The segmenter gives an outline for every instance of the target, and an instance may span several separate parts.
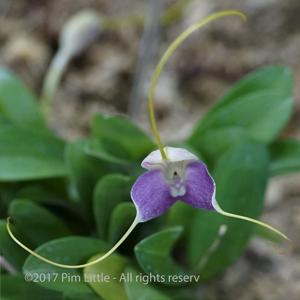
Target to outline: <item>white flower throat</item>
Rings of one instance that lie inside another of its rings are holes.
[[[149,170],[157,169],[161,169],[167,182],[168,182],[170,190],[170,195],[175,198],[184,196],[186,193],[185,179],[186,177],[186,168],[188,164],[199,159],[196,156],[187,150],[182,148],[169,147],[165,147],[164,150],[167,155],[167,160],[163,159],[159,150],[156,150],[152,152],[143,160],[142,165],[145,168]]]
[[[184,161],[171,162],[167,161],[164,166],[164,175],[169,184],[170,190],[170,195],[173,197],[177,197],[184,196],[186,192],[185,182],[185,178],[186,162]]]

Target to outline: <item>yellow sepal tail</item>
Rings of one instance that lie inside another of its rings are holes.
[[[82,268],[90,266],[98,263],[106,258],[116,251],[116,250],[126,239],[134,229],[137,225],[139,222],[137,217],[136,217],[131,225],[125,233],[115,245],[107,252],[102,256],[95,260],[84,264],[74,265],[68,265],[59,263],[51,260],[45,257],[40,255],[25,245],[19,240],[16,237],[12,232],[10,226],[10,217],[8,217],[7,220],[6,227],[9,234],[12,239],[21,247],[26,251],[37,258],[45,262],[58,267],[71,269]]]
[[[206,17],[202,20],[193,24],[181,33],[171,44],[164,53],[157,65],[153,73],[150,87],[148,92],[148,96],[149,116],[151,127],[152,132],[163,159],[166,160],[167,156],[164,150],[164,147],[161,141],[160,135],[157,127],[155,115],[154,104],[154,97],[155,91],[159,77],[165,65],[175,51],[192,33],[208,24],[213,21],[228,16],[237,16],[246,21],[246,15],[241,12],[237,10],[226,10],[220,12],[214,13]]]
[[[271,231],[277,235],[279,237],[284,240],[288,242],[289,247],[288,252],[292,250],[293,246],[293,242],[283,233],[270,225],[263,222],[246,216],[234,214],[223,210],[218,203],[214,197],[213,202],[213,204],[212,202],[214,208],[218,213],[227,217],[233,218],[250,222],[263,227]],[[281,252],[285,252],[287,251],[283,251]]]

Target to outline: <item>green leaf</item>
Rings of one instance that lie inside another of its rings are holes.
[[[70,230],[55,215],[46,209],[30,201],[22,199],[23,200],[14,200],[11,204],[9,209],[9,213],[12,218],[17,231],[27,241],[33,246],[36,247],[47,241],[57,238],[69,235],[71,234]]]
[[[53,137],[34,133],[30,133],[20,130],[8,123],[0,120],[0,181],[14,181],[38,179],[64,176],[66,172],[63,160],[63,154],[64,144],[59,140]]]
[[[141,267],[144,271],[148,273],[157,274],[165,277],[165,283],[168,284],[173,285],[177,284],[168,279],[170,275],[187,275],[188,273],[180,266],[176,264],[171,255],[172,248],[183,232],[183,228],[178,226],[179,227],[174,227],[163,230],[150,236],[138,243],[135,247],[135,254],[138,262]]]
[[[89,218],[92,213],[91,208],[93,193],[94,188],[98,180],[104,175],[111,172],[111,166],[104,162],[89,156],[83,151],[86,145],[87,140],[81,140],[67,144],[65,154],[65,158],[70,180],[70,187],[71,197],[81,204],[85,213],[87,213]]]
[[[167,216],[167,224],[170,226],[182,226],[184,229],[184,235],[185,235],[190,231],[192,224],[193,218],[197,211],[191,206],[181,201],[177,201],[168,211]]]
[[[6,69],[0,68],[0,116],[4,117],[17,127],[26,130],[37,132],[48,132],[45,122],[42,117],[39,111],[37,104],[37,99],[33,95],[25,86]]]
[[[57,180],[52,180],[48,179],[47,181],[40,181],[26,184],[25,186],[18,190],[18,191],[14,198],[29,199],[35,202],[40,204],[52,206],[67,207],[68,205],[74,207],[74,203],[71,203],[68,198],[65,181],[62,177]]]
[[[285,94],[290,94],[292,89],[293,80],[292,75],[290,69],[285,66],[277,65],[271,65],[259,69],[254,71],[247,75],[239,81],[227,92],[222,101],[217,103],[212,110],[216,110],[221,107],[226,105],[231,102],[233,102],[242,97],[253,92],[268,90]]]
[[[125,258],[117,254],[113,254],[106,259],[100,262],[95,265],[89,266],[84,269],[84,275],[86,280],[93,290],[105,300],[124,300],[128,299],[126,295],[125,290],[123,286],[120,281],[123,272],[128,262]],[[93,261],[103,255],[104,253],[92,257],[89,261]]]
[[[69,293],[64,293],[64,297],[63,300],[87,300],[87,295],[85,294],[75,294],[77,295],[71,294],[69,296]],[[88,296],[88,300],[99,300],[104,299],[102,298],[96,294],[89,294]]]
[[[129,202],[124,202],[119,204],[114,208],[109,221],[109,225],[108,230],[109,230],[108,235],[109,242],[112,244],[116,243],[127,230],[132,223],[136,215],[136,209],[133,203]]]
[[[279,234],[277,234],[272,231],[271,231],[264,227],[258,226],[256,228],[255,226],[254,232],[255,236],[267,241],[269,241],[276,244],[280,247],[280,244],[282,244],[282,238],[277,235]]]
[[[147,135],[134,124],[130,122],[127,118],[119,116],[107,117],[108,116],[96,115],[92,122],[92,133],[94,137],[98,142],[93,144],[92,153],[98,157],[105,159],[108,159],[108,155],[113,160],[117,158],[121,161],[130,161],[135,162],[140,160],[154,148],[154,144]]]
[[[115,143],[110,143],[109,141],[105,141],[93,138],[89,140],[88,140],[86,145],[85,152],[89,155],[100,159],[106,161],[113,163],[124,165],[129,165],[130,163],[129,159],[126,152],[121,150],[123,149],[120,146]],[[110,149],[109,146],[110,144],[112,144]],[[112,151],[110,150],[115,149]]]
[[[129,267],[125,269],[125,274],[131,274],[132,278],[132,280],[126,280],[124,283],[127,295],[129,300],[169,300],[172,298],[170,298],[158,290],[151,286],[147,284],[142,283],[139,279],[140,274],[134,269],[130,267]]]
[[[22,300],[26,299],[37,300],[63,300],[64,298],[62,294],[57,292],[52,291],[41,287],[31,282],[26,282],[23,277],[6,275],[1,274],[1,300]]]
[[[4,220],[0,220],[0,252],[5,258],[16,270],[21,271],[22,267],[23,264],[27,255],[27,253],[14,242],[9,235],[6,228],[6,221]]]
[[[295,172],[300,172],[300,141],[296,140],[288,139],[290,140],[284,140],[276,142],[270,146],[271,154],[271,167],[270,165],[272,175],[280,175]]]
[[[221,128],[211,129],[205,132],[201,136],[201,145],[199,149],[205,154],[205,159],[209,166],[213,166],[212,162],[216,162],[219,157],[234,145],[240,144],[248,142],[252,140],[250,133],[244,128],[238,127],[225,127]]]
[[[226,211],[255,218],[259,217],[262,211],[263,205],[263,197],[268,176],[269,160],[268,153],[265,146],[258,144],[249,144],[238,145],[232,148],[223,155],[218,162],[216,168],[213,173],[216,182],[217,190],[216,197],[222,208]],[[198,211],[194,219],[189,237],[187,251],[189,264],[196,269],[205,256],[209,260],[200,271],[201,276],[201,280],[206,280],[222,272],[240,256],[243,252],[253,231],[254,225],[250,223],[222,216],[215,212],[202,211]],[[215,250],[211,256],[207,256],[208,250],[218,237],[219,227],[224,224],[228,227],[227,232],[221,241],[219,247]]]
[[[67,237],[53,240],[42,245],[35,250],[38,254],[60,263],[67,264],[81,264],[86,262],[92,256],[100,252],[106,252],[109,248],[107,244],[102,241],[90,238],[82,237]],[[87,294],[87,299],[92,292],[90,288],[84,280],[81,269],[67,269],[54,266],[40,260],[31,255],[26,259],[23,269],[24,274],[31,273],[29,274],[37,273],[38,275],[45,274],[50,277],[51,280],[38,280],[38,284],[44,287],[54,290],[70,294]]]
[[[130,192],[132,180],[129,177],[117,174],[109,174],[100,179],[95,188],[94,194],[93,205],[94,216],[98,231],[99,237],[107,239],[108,235],[108,228],[110,216],[114,208],[120,203],[125,201],[130,200]]]
[[[277,66],[271,66],[250,74],[235,85],[209,112],[196,127],[188,141],[193,146],[201,150],[205,156],[215,159],[225,150],[229,148],[233,143],[243,141],[249,137],[257,141],[265,143],[270,143],[277,136],[289,119],[292,109],[292,76],[288,68]]]

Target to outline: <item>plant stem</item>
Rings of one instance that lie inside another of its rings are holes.
[[[16,269],[3,257],[5,256],[0,256],[0,269],[3,268],[10,274],[12,275],[16,275],[18,273]]]
[[[51,108],[52,103],[59,84],[64,71],[72,56],[65,51],[59,50],[55,55],[51,63],[45,78],[42,90],[40,102],[42,112],[46,118],[48,118]]]

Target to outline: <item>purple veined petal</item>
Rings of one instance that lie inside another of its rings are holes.
[[[186,176],[185,181],[186,189],[186,193],[182,201],[194,207],[209,210],[215,210],[214,206],[216,185],[213,179],[209,173],[207,168],[205,164],[199,161],[193,162],[187,165],[186,170]]]
[[[141,222],[145,222],[161,215],[177,200],[170,195],[170,194],[168,185],[164,178],[163,174],[161,170],[153,170],[145,173],[138,177],[131,190],[131,197],[135,205],[137,210],[138,220]]]

